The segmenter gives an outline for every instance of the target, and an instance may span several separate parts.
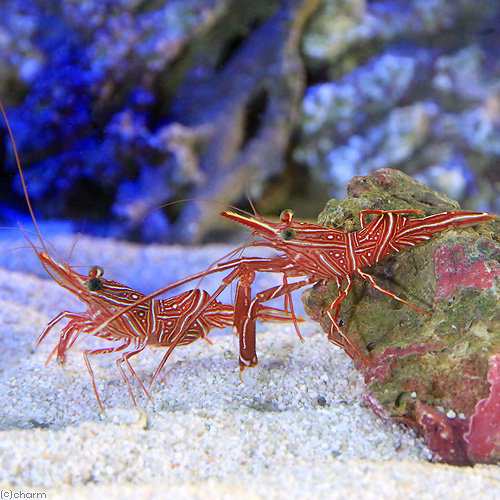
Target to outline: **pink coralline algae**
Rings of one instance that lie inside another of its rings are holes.
[[[415,356],[422,355],[429,352],[436,351],[443,348],[443,345],[434,343],[435,344],[422,344],[412,345],[405,347],[394,347],[388,348],[374,360],[374,365],[365,370],[364,377],[366,383],[370,383],[373,381],[383,382],[391,376],[393,367],[397,360],[406,356]]]
[[[478,289],[488,289],[492,287],[496,277],[500,276],[500,265],[496,264],[489,268],[483,260],[471,262],[466,258],[463,245],[455,245],[450,247],[444,246],[437,249],[434,255],[436,278],[437,276],[435,299],[441,299],[450,297],[459,287],[470,287]]]
[[[478,402],[471,420],[468,432],[465,434],[464,439],[468,446],[468,453],[472,460],[478,462],[489,462],[500,461],[500,354],[493,356],[490,360],[490,368],[488,374],[488,380],[490,384],[490,393],[489,397]]]
[[[490,395],[477,403],[474,413],[471,418],[459,418],[455,415],[449,416],[427,404],[417,401],[415,412],[417,423],[429,448],[437,459],[458,465],[467,465],[478,462],[485,463],[495,463],[500,461],[500,355],[495,355],[490,360],[490,369],[488,373],[488,380],[490,384]]]
[[[415,411],[416,421],[423,435],[427,445],[436,458],[446,462],[458,465],[466,465],[470,463],[467,456],[467,452],[463,438],[464,433],[467,428],[467,421],[448,417],[443,413],[424,403],[417,401]]]

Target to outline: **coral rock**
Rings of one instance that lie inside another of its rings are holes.
[[[375,267],[368,270],[382,286],[420,307],[433,312],[428,315],[419,313],[356,280],[353,291],[342,306],[340,317],[345,325],[343,329],[357,349],[371,360],[371,365],[363,370],[371,400],[388,415],[416,426],[438,459],[452,463],[491,462],[498,459],[500,419],[499,404],[500,325],[498,286],[500,275],[500,246],[498,242],[498,220],[473,226],[449,229],[435,236],[429,241],[384,259]],[[366,177],[355,177],[348,186],[349,197],[343,201],[331,200],[319,218],[320,222],[350,231],[359,228],[358,214],[361,209],[422,209],[427,215],[458,208],[457,203],[434,191],[396,170],[381,169]],[[307,312],[328,331],[331,324],[324,312],[338,292],[336,283],[318,285],[304,293],[303,299]]]

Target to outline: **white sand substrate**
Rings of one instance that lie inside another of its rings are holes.
[[[45,368],[44,361],[57,339],[57,330],[35,351],[34,340],[50,319],[62,310],[81,311],[81,304],[45,276],[29,251],[12,250],[21,243],[6,237],[0,244],[0,487],[15,491],[47,491],[47,498],[374,498],[500,498],[500,470],[497,466],[456,467],[429,463],[429,452],[410,430],[379,420],[363,402],[364,384],[345,354],[328,343],[316,324],[307,321],[302,327],[306,340],[301,343],[290,325],[260,324],[258,335],[259,368],[247,371],[244,383],[240,382],[234,336],[214,334],[212,346],[203,341],[175,351],[153,392],[153,404],[143,397],[135,386],[143,411],[134,409],[111,355],[93,359],[96,379],[107,409],[104,415],[99,414],[80,351],[95,343],[95,339],[82,339],[70,353],[66,367],[53,362]],[[101,264],[108,276],[146,291],[204,268],[229,249],[222,246],[191,248],[134,245],[84,237],[78,242],[71,262],[85,265]],[[141,378],[148,380],[164,351],[147,350],[132,360]],[[61,255],[67,255],[74,239],[67,236],[53,239]],[[220,276],[205,280],[202,285],[210,291],[220,282]],[[273,277],[262,276],[257,287],[271,286]]]

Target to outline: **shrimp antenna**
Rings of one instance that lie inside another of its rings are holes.
[[[252,200],[250,196],[247,193],[247,198],[250,205],[255,216],[258,216],[256,209]]]
[[[154,208],[155,209],[165,208],[171,206],[183,203],[195,201],[193,202],[201,202],[218,205],[222,206],[225,209],[230,209],[235,211],[249,216],[255,215],[245,210],[232,205],[215,200],[206,198],[191,197],[193,198],[187,198],[173,201],[162,204]]]
[[[11,143],[16,163],[17,168],[19,172],[21,182],[24,195],[27,203],[28,209],[38,237],[45,252],[49,255],[49,252],[47,248],[35,216],[34,212],[28,192],[27,186],[22,167],[17,147],[11,127],[5,109],[1,100],[0,101],[0,111],[3,116]]]
[[[252,200],[248,189],[245,189],[245,196],[253,212],[253,216],[254,216],[257,218],[261,219],[261,217],[259,213],[258,213]]]

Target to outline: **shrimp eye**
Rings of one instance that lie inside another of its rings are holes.
[[[104,270],[99,266],[93,266],[90,270],[88,276],[89,278],[87,282],[87,288],[91,291],[96,291],[102,289],[102,281],[100,278],[104,275]]]
[[[286,240],[291,240],[295,238],[296,236],[296,231],[291,228],[284,228],[286,229],[282,230],[280,234],[283,239]]]
[[[91,291],[96,291],[102,289],[102,280],[98,278],[90,278],[87,282],[87,286],[90,292]]]
[[[88,275],[90,279],[95,278],[100,278],[103,276],[104,272],[103,268],[99,266],[93,266],[90,270]]]
[[[285,209],[287,210],[283,210],[280,215],[280,221],[287,224],[290,224],[293,218],[293,211],[289,209]]]

